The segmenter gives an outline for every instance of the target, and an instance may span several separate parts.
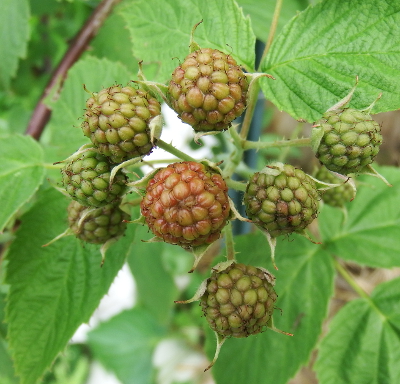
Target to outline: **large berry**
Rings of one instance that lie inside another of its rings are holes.
[[[62,175],[62,181],[65,189],[74,200],[85,206],[99,207],[114,203],[118,203],[126,189],[126,176],[119,170],[113,180],[113,182],[110,186],[110,175],[113,167],[105,156],[100,154],[96,150],[91,150],[82,153],[79,157],[68,162],[61,171]]]
[[[98,93],[94,93],[86,102],[86,110],[82,127],[85,136],[89,137],[93,143],[99,150],[103,154],[110,158],[112,162],[117,163],[133,158],[142,156],[150,153],[154,147],[151,142],[149,125],[154,118],[160,115],[161,111],[160,103],[146,91],[129,86],[124,87],[118,86],[114,86],[102,90]]]
[[[314,124],[318,129],[322,129],[323,134],[316,151],[316,155],[320,162],[325,165],[328,169],[342,174],[357,173],[363,170],[364,167],[372,163],[379,150],[382,140],[379,124],[371,118],[367,112],[357,110],[350,108],[340,108],[342,109],[331,110],[324,113],[323,117]]]
[[[300,232],[304,229],[314,220],[317,215],[319,195],[314,181],[303,171],[288,164],[275,163],[266,167],[261,171],[254,174],[251,178],[247,186],[244,198],[247,215],[256,225],[265,230],[273,237],[294,232]]]
[[[206,289],[201,298],[201,305],[205,316],[211,328],[220,335],[226,337],[232,336],[240,338],[259,333],[271,324],[271,319],[277,297],[274,288],[274,278],[268,271],[248,265],[234,263],[221,272],[213,271],[210,278],[207,281]]]
[[[117,238],[123,235],[126,229],[126,224],[123,220],[129,220],[130,216],[125,212],[120,209],[118,205],[108,205],[90,211],[87,215],[86,214],[91,208],[86,207],[73,200],[68,207],[68,218],[69,226],[77,238],[89,243],[98,244],[103,244],[112,239]],[[85,216],[81,223],[79,223],[83,215]]]
[[[196,132],[219,131],[227,129],[232,121],[243,113],[246,107],[246,99],[248,84],[245,74],[232,57],[216,49],[204,48],[193,52],[187,56],[182,64],[174,70],[169,86],[170,99],[172,107],[183,121],[191,125]]]
[[[321,192],[321,196],[324,203],[334,207],[343,207],[347,202],[351,201],[354,197],[354,190],[350,183],[344,182],[333,174],[323,165],[318,171],[315,178],[321,181],[332,184],[340,184],[339,186],[332,188],[326,190]]]
[[[230,207],[227,193],[228,188],[221,175],[209,167],[201,163],[189,161],[171,164],[157,172],[147,185],[145,196],[141,203],[141,211],[149,227],[155,235],[166,242],[179,245],[186,249],[205,244],[210,244],[219,238],[221,231],[226,224],[230,214]]]

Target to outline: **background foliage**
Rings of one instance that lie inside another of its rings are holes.
[[[350,105],[365,109],[382,91],[383,95],[373,109],[374,113],[397,110],[400,104],[400,3],[394,0],[328,0],[310,3],[304,0],[284,0],[275,40],[257,69],[255,49],[256,40],[266,43],[273,16],[275,0],[230,0],[208,1],[196,0],[123,0],[117,5],[84,54],[69,71],[59,97],[45,100],[52,109],[52,116],[39,142],[23,134],[37,100],[72,39],[99,1],[5,0],[0,3],[0,128],[0,240],[2,247],[0,301],[0,384],[66,383],[81,384],[86,380],[89,360],[97,359],[124,384],[161,382],[151,359],[158,342],[174,337],[194,349],[204,347],[209,359],[213,356],[216,340],[201,317],[200,307],[174,305],[173,300],[189,298],[209,272],[209,264],[194,273],[185,289],[175,283],[190,267],[191,255],[164,243],[142,243],[149,235],[144,227],[129,225],[127,235],[109,249],[104,268],[99,268],[100,254],[97,246],[83,245],[71,235],[47,247],[41,247],[65,229],[67,200],[51,186],[59,182],[59,171],[50,165],[67,157],[86,141],[79,127],[87,95],[82,85],[93,91],[117,83],[125,84],[137,78],[138,61],[143,59],[144,73],[149,80],[166,82],[179,61],[187,55],[192,26],[203,19],[195,34],[197,43],[228,52],[249,72],[259,71],[273,75],[275,80],[260,80],[262,92],[277,108],[311,123],[349,91],[358,74],[360,81]],[[400,191],[400,171],[392,166],[379,169],[393,186],[389,188],[376,178],[360,177],[357,198],[347,206],[347,220],[340,210],[323,206],[311,233],[323,243],[318,246],[296,235],[278,242],[276,260],[278,265],[276,290],[279,297],[275,314],[276,327],[295,334],[292,339],[270,331],[244,340],[228,339],[212,372],[216,383],[285,384],[313,357],[312,350],[319,349],[314,369],[321,384],[339,383],[395,383],[400,381],[400,307],[400,279],[394,279],[381,284],[369,295],[356,284],[347,270],[347,262],[371,268],[400,268],[399,249],[400,208],[397,202]],[[80,324],[87,322],[126,260],[136,281],[138,297],[136,306],[113,317],[90,332],[87,344],[65,347]],[[238,261],[272,269],[265,238],[258,232],[235,237]],[[338,272],[360,296],[339,310],[326,331],[323,324],[327,318]],[[227,132],[215,152],[230,152]],[[267,125],[262,141],[272,141],[276,139]],[[223,259],[223,248],[216,250],[211,265]],[[259,164],[266,160],[262,150]]]

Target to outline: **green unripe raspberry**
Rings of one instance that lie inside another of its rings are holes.
[[[98,149],[101,153],[110,158],[111,162],[116,163],[120,163],[129,159],[146,155],[152,151],[153,147],[150,136],[150,124],[153,119],[161,114],[161,107],[159,102],[146,91],[129,86],[124,87],[118,86],[114,86],[102,90],[97,93],[93,93],[92,97],[87,100],[86,105],[87,108],[84,117],[82,128],[84,135],[90,138],[92,142]]]
[[[117,238],[123,235],[126,229],[126,224],[123,220],[129,220],[130,218],[129,214],[121,210],[118,205],[107,205],[103,207],[92,210],[89,214],[88,213],[78,227],[78,224],[84,214],[91,209],[78,203],[79,202],[72,200],[68,207],[68,218],[69,226],[77,238],[83,241],[94,244],[105,244],[109,239]]]
[[[222,131],[228,128],[233,120],[241,115],[246,108],[248,83],[245,74],[232,57],[218,50],[208,48],[204,48],[191,53],[187,56],[182,64],[176,68],[172,75],[168,90],[172,107],[178,114],[181,120],[191,125],[196,132]]]
[[[110,186],[110,176],[113,167],[105,156],[98,153],[96,150],[84,152],[77,158],[69,162],[61,169],[63,186],[72,198],[84,206],[99,207],[109,204],[114,204],[119,203],[122,196],[126,190],[126,183],[127,179],[120,169],[116,174]]]
[[[324,182],[332,184],[340,184],[342,185],[321,192],[321,196],[323,201],[327,204],[334,207],[343,207],[347,202],[351,201],[354,197],[354,191],[352,187],[349,183],[345,183],[329,171],[326,167],[322,166],[318,171],[315,178]]]
[[[263,171],[255,173],[251,178],[248,183],[244,197],[244,203],[246,207],[246,212],[248,216],[256,225],[265,230],[273,237],[295,232],[299,232],[306,228],[317,216],[319,195],[314,181],[306,174],[301,170],[287,164],[276,163],[266,167]]]
[[[379,148],[382,143],[382,138],[379,124],[371,118],[367,112],[356,110],[352,108],[343,108],[326,112],[315,124],[315,135],[317,135],[318,130],[322,129],[322,137],[316,150],[316,155],[320,162],[326,166],[329,170],[346,175],[350,173],[357,173],[362,171],[364,167],[372,163],[379,151]]]
[[[234,263],[227,268],[220,272],[214,270],[208,280],[207,278],[206,288],[201,298],[201,306],[206,319],[212,329],[220,335],[226,337],[235,337],[240,338],[259,333],[267,328],[271,320],[277,295],[274,289],[274,278],[268,271],[248,265]]]
[[[186,249],[212,243],[218,239],[223,228],[226,224],[230,214],[230,207],[227,193],[228,188],[221,175],[209,167],[201,163],[189,161],[171,164],[157,172],[147,185],[146,193],[141,203],[141,211],[149,227],[154,234],[168,243],[179,245]]]

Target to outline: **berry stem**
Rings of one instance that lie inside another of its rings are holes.
[[[176,157],[175,158],[169,159],[164,159],[148,160],[144,160],[140,163],[135,164],[128,167],[128,169],[140,168],[144,165],[152,166],[153,165],[168,163],[174,163],[179,161],[180,159]]]
[[[258,149],[278,147],[293,147],[310,146],[311,140],[310,142],[310,138],[299,138],[301,139],[285,140],[278,141],[272,142],[263,142],[259,141],[257,142],[249,141],[245,141],[243,145],[244,150],[253,149]]]
[[[234,240],[233,235],[231,222],[229,221],[225,227],[224,230],[225,237],[226,251],[226,256],[228,261],[231,260],[235,260]]]
[[[291,147],[287,146],[280,152],[280,154],[277,160],[279,162],[280,162],[284,163],[289,153]],[[302,123],[298,123],[294,130],[293,131],[290,137],[290,140],[292,140],[296,139],[299,135],[303,125]]]
[[[242,159],[244,150],[243,149],[242,140],[235,127],[233,126],[229,128],[229,132],[233,141],[233,143],[235,147],[235,149],[231,154],[228,161],[226,166],[223,171],[223,177],[225,178],[229,178],[235,171]]]
[[[240,137],[242,140],[246,140],[250,127],[251,122],[253,117],[255,108],[257,103],[256,103],[258,95],[260,90],[259,81],[254,81],[249,88],[248,93],[248,97],[247,104],[248,106],[245,113],[242,125],[240,132]]]
[[[269,50],[275,35],[281,10],[282,6],[283,0],[277,0],[276,3],[269,33],[265,47],[261,58],[259,68],[262,64]]]
[[[236,181],[230,178],[225,178],[225,181],[229,188],[235,189],[236,190],[245,192],[247,184],[242,182]]]
[[[43,163],[42,166],[46,169],[60,169],[64,167],[64,163],[63,165],[60,161],[59,163],[53,163],[55,164],[47,163]]]
[[[158,147],[168,152],[182,160],[187,161],[193,161],[195,162],[198,161],[185,153],[179,150],[170,144],[167,143],[162,140],[158,140],[157,143],[157,147]]]

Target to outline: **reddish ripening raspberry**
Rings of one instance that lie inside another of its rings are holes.
[[[189,162],[174,163],[156,173],[154,177],[148,183],[145,196],[141,203],[141,211],[149,227],[156,236],[163,239],[166,243],[176,244],[186,249],[206,244],[210,244],[217,240],[230,215],[230,207],[228,197],[228,187],[219,173],[211,168],[201,163],[187,161]]]

